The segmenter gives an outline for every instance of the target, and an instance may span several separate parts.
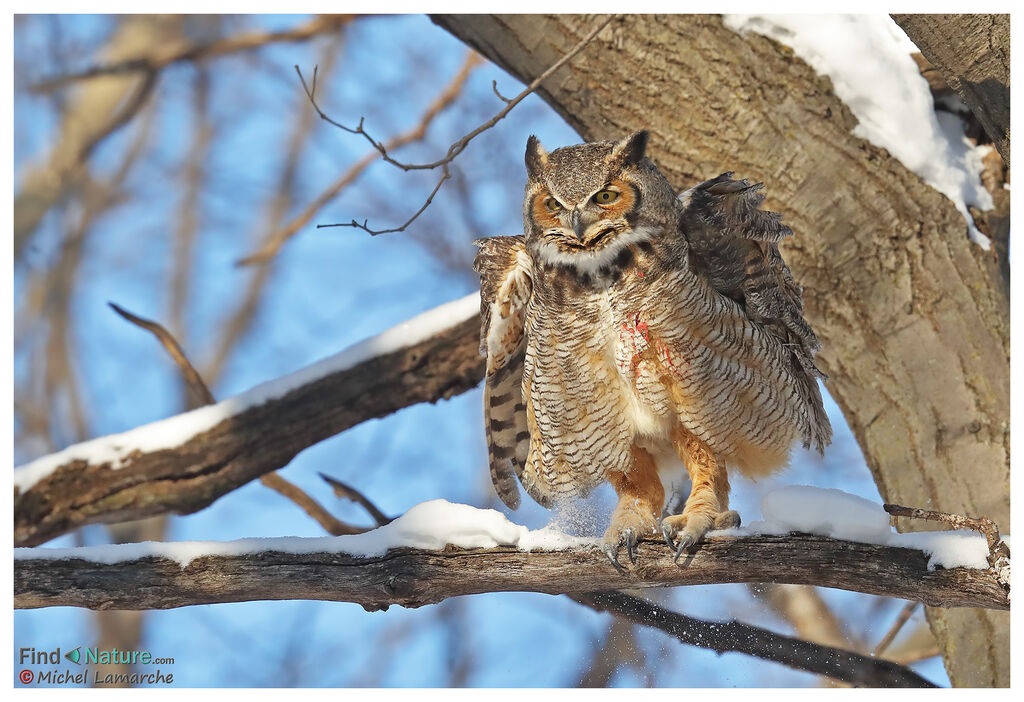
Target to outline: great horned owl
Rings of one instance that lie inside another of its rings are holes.
[[[721,174],[678,195],[645,153],[649,134],[642,130],[621,140],[562,147],[548,154],[532,135],[526,148],[525,235],[481,239],[474,266],[481,276],[482,330],[480,352],[486,356],[485,415],[492,479],[499,496],[512,509],[520,503],[513,470],[532,497],[546,507],[561,498],[585,495],[604,480],[611,483],[620,497],[602,543],[615,566],[621,545],[635,563],[637,539],[660,532],[678,555],[711,529],[739,525],[739,516],[729,509],[727,466],[755,478],[785,465],[795,439],[822,452],[832,435],[816,380],[824,376],[812,360],[821,345],[803,317],[801,291],[781,257],[776,243],[792,232],[776,213],[761,211],[762,186]],[[677,470],[681,459],[693,485],[682,513],[661,518],[670,471]]]

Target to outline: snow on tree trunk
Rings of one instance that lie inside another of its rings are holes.
[[[1010,15],[960,14],[896,14],[892,17],[904,30],[930,62],[940,70],[949,85],[968,105],[992,140],[1007,166],[1010,162]]]

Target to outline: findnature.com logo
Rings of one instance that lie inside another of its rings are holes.
[[[111,673],[87,666],[91,664],[96,666],[113,665],[152,666],[174,665],[174,659],[170,657],[157,657],[148,651],[108,649],[78,646],[63,653],[59,647],[52,650],[38,650],[32,647],[19,648],[19,665],[24,666],[18,674],[18,681],[24,685],[44,685],[77,686],[127,684],[132,685],[168,685],[173,683],[173,674],[157,669],[153,671],[137,670],[131,673]],[[63,669],[56,667],[62,664],[62,659],[72,666]]]

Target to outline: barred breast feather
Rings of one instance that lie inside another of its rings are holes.
[[[522,476],[529,447],[529,434],[522,392],[525,314],[532,289],[532,271],[523,236],[500,236],[474,241],[479,248],[473,265],[481,279],[481,354],[487,358],[484,391],[484,417],[491,479],[499,498],[513,510],[521,503],[515,475]]]

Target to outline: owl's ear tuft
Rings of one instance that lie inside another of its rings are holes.
[[[619,167],[627,165],[636,165],[644,158],[650,133],[646,130],[640,130],[629,135],[615,144],[608,158],[609,164]]]
[[[541,173],[548,160],[548,153],[541,144],[538,138],[534,135],[530,135],[527,142],[525,161],[526,166],[529,177],[535,179],[539,179]]]

